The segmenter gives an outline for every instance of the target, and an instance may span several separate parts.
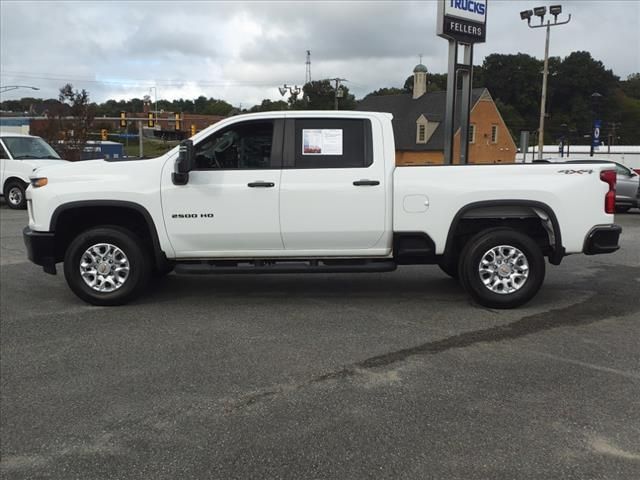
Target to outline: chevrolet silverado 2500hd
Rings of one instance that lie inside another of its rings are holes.
[[[120,162],[97,160],[37,169],[27,190],[29,225],[23,232],[29,258],[49,273],[56,273],[56,263],[63,262],[67,284],[80,298],[95,305],[120,305],[142,292],[150,277],[174,270],[179,274],[242,273],[371,272],[390,271],[403,264],[438,264],[448,274],[455,277],[478,303],[492,307],[511,308],[529,301],[539,289],[545,276],[545,256],[551,264],[559,264],[565,255],[607,253],[617,250],[621,228],[612,223],[615,206],[615,169],[606,165],[452,165],[396,168],[391,114],[359,112],[272,112],[231,117],[212,126],[159,158]]]

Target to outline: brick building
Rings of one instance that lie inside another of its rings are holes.
[[[357,109],[363,111],[389,112],[393,114],[393,126],[396,145],[396,165],[415,165],[442,164],[444,157],[444,121],[446,92],[442,91],[427,93],[427,68],[420,63],[414,69],[414,83],[413,94],[403,94],[383,96],[370,96],[359,102]],[[516,154],[516,145],[488,90],[484,88],[472,90],[469,139],[469,163],[514,163]],[[458,110],[456,114],[454,129],[455,133],[454,140],[453,163],[459,163],[460,151],[460,116],[459,112],[461,92],[457,91],[456,103]]]

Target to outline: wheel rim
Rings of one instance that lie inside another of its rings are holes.
[[[130,271],[130,266],[128,258],[122,250],[113,244],[107,243],[100,243],[91,246],[84,252],[80,259],[80,273],[83,280],[92,290],[104,293],[112,292],[122,287],[128,279]]]
[[[485,287],[494,293],[501,294],[511,294],[521,289],[527,281],[530,272],[528,260],[522,251],[513,246],[507,245],[501,245],[492,248],[485,252],[481,258],[478,268],[478,272],[481,280]]]
[[[8,197],[9,202],[13,205],[18,205],[22,202],[23,196],[22,190],[19,187],[15,186],[10,188],[9,192]]]

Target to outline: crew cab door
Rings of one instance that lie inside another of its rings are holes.
[[[385,233],[385,167],[382,155],[374,153],[371,121],[367,119],[349,118],[288,118],[285,129],[285,160],[281,178],[280,216],[282,236],[286,251],[307,252],[313,255],[367,255],[379,245]]]
[[[170,172],[165,171],[163,175],[162,199],[164,220],[170,240],[178,258],[224,256],[255,256],[258,252],[283,250],[278,213],[279,204],[280,175],[282,160],[282,141],[284,120],[280,119],[240,121],[215,132],[194,144],[195,169],[190,171],[187,185],[174,185],[171,181]],[[171,170],[172,164],[164,168]]]

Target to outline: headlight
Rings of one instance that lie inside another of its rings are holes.
[[[42,187],[48,184],[48,178],[46,177],[39,177],[37,178],[31,178],[31,184],[33,188],[37,188]]]

